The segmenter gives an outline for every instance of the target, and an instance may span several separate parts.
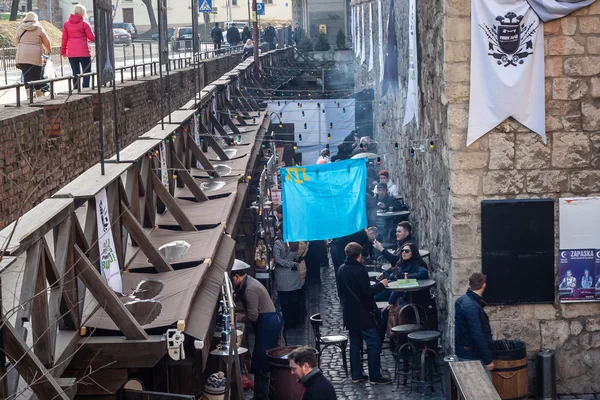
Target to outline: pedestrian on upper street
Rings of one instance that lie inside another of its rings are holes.
[[[37,81],[42,79],[42,67],[43,63],[42,58],[45,49],[49,54],[51,50],[51,43],[44,29],[38,22],[38,16],[32,12],[28,12],[19,25],[16,32],[17,37],[16,42],[16,66],[22,71],[25,85],[32,81]],[[33,86],[38,97],[43,96],[41,89],[43,85],[38,85]]]
[[[86,21],[87,17],[86,9],[83,5],[79,4],[75,6],[73,13],[63,25],[61,55],[68,58],[74,78],[74,82],[76,89],[78,86],[78,81],[77,76],[91,72],[91,50],[88,42],[95,42],[95,36],[90,24]],[[82,78],[82,88],[89,88],[90,76],[86,76]]]

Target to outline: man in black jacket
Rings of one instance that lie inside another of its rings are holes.
[[[221,45],[223,41],[223,33],[220,27],[218,22],[216,22],[214,27],[211,32],[211,37],[213,41],[214,45],[214,50],[218,50],[221,49]]]
[[[299,383],[303,384],[305,388],[302,398],[299,400],[338,400],[333,386],[317,367],[317,362],[315,350],[313,348],[304,346],[296,349],[288,356],[292,372],[298,379]]]
[[[469,288],[466,294],[462,295],[456,302],[455,307],[455,342],[456,354],[460,359],[475,360],[480,360],[489,372],[494,369],[493,358],[493,342],[492,333],[488,317],[483,308],[487,305],[482,296],[486,286],[486,275],[479,272],[474,272],[469,279]]]
[[[381,339],[378,325],[382,322],[374,299],[375,295],[383,290],[388,284],[387,278],[371,286],[368,274],[361,262],[362,247],[358,243],[352,242],[346,246],[345,251],[347,258],[338,271],[338,277],[340,296],[342,300],[344,324],[349,331],[350,349],[350,358],[352,382],[356,383],[368,379],[373,384],[391,384],[391,379],[382,377],[380,370]],[[369,377],[364,374],[360,357],[360,350],[364,340],[367,344],[367,352]]]
[[[293,32],[293,39],[296,45],[296,46],[300,45],[304,35],[304,32],[299,23],[295,23],[295,28]]]
[[[237,28],[235,23],[232,23],[232,24],[227,31],[227,40],[229,44],[229,46],[236,46],[240,44],[241,40],[240,34],[238,28]]]

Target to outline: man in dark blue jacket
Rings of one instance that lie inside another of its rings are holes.
[[[371,286],[368,274],[361,262],[362,256],[362,248],[357,242],[351,242],[345,247],[346,259],[344,263],[339,269],[337,278],[339,287],[338,288],[342,303],[344,324],[349,331],[350,349],[350,358],[352,382],[357,383],[368,378],[371,384],[391,384],[391,379],[383,377],[380,371],[381,336],[377,326],[381,324],[380,315],[373,297],[388,285],[388,281],[384,279]],[[369,376],[364,375],[363,369],[360,357],[360,349],[363,345],[364,340],[367,344],[367,356]]]
[[[297,377],[299,382],[305,387],[301,400],[337,400],[336,393],[332,384],[317,367],[317,363],[316,352],[314,348],[304,346],[296,349],[288,356],[292,373]]]
[[[492,333],[488,317],[483,308],[487,305],[482,296],[486,286],[486,275],[479,272],[474,272],[469,279],[469,288],[466,294],[462,295],[456,302],[455,307],[455,342],[456,354],[460,359],[475,360],[480,360],[489,372],[494,369],[493,358],[493,342]]]

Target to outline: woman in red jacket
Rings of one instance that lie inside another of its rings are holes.
[[[86,21],[87,15],[85,7],[79,4],[75,6],[73,14],[71,14],[68,20],[64,23],[62,37],[61,56],[68,57],[72,70],[75,87],[77,87],[77,76],[82,73],[87,73],[91,72],[91,51],[88,41],[95,42],[95,37],[90,24]],[[82,79],[84,88],[89,87],[89,75]]]

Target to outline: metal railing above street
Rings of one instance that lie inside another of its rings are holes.
[[[20,108],[22,101],[22,96],[21,89],[24,88],[28,91],[28,100],[29,104],[34,104],[34,98],[35,86],[46,86],[45,92],[49,94],[51,99],[54,99],[57,93],[56,88],[57,83],[66,81],[68,85],[67,94],[82,93],[82,79],[86,77],[90,78],[90,89],[94,90],[97,86],[97,72],[93,71],[85,74],[81,74],[76,77],[68,75],[50,79],[43,79],[27,83],[19,82],[7,85],[0,86],[0,93],[12,90],[16,90],[16,106]],[[114,68],[116,81],[122,83],[129,80],[133,81],[150,76],[158,76],[161,69],[158,54],[158,45],[153,46],[157,50],[155,54],[150,53],[149,61],[145,62],[139,62],[132,60],[130,64]],[[192,50],[182,55],[178,54],[176,58],[169,54],[168,62],[163,67],[163,72],[167,70],[172,71],[189,67],[208,59],[223,55],[241,52],[243,46],[230,46],[215,50],[207,50],[194,54]],[[192,48],[191,40],[188,47]],[[85,91],[89,88],[83,88]]]

